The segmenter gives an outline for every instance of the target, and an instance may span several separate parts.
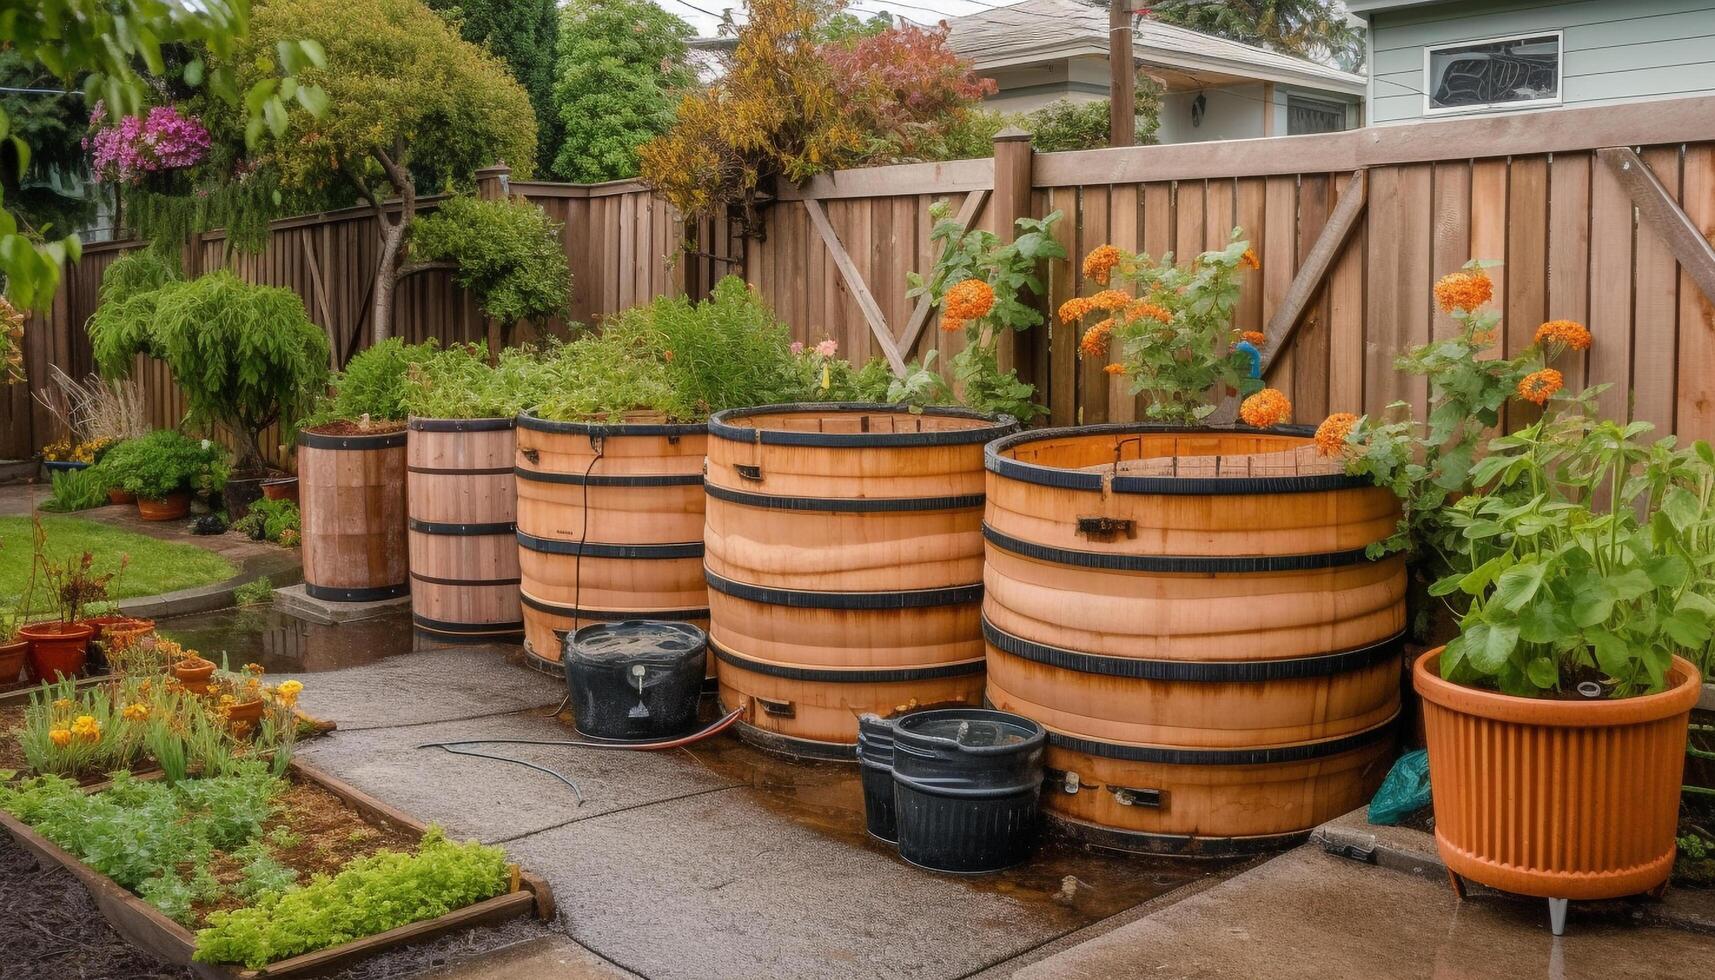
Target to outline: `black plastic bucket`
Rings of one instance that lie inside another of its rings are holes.
[[[860,767],[867,832],[879,840],[889,843],[897,843],[896,814],[893,776],[894,752],[894,723],[873,714],[863,714],[858,720],[857,757]]]
[[[580,733],[591,737],[621,740],[648,740],[670,738],[691,732],[696,727],[698,706],[705,669],[707,637],[703,630],[680,621],[628,620],[583,627],[567,637],[562,656],[575,726]]]
[[[1040,827],[1039,800],[1042,785],[1046,735],[1042,725],[1017,715],[974,707],[922,711],[906,715],[894,721],[893,776],[899,851],[907,862],[932,870],[959,873],[981,873],[1001,870],[1028,860],[1037,845]]]

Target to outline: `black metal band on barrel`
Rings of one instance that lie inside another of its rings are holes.
[[[623,423],[558,421],[541,419],[530,410],[516,416],[516,427],[536,431],[579,434],[606,437],[641,436],[680,436],[704,434],[707,430],[703,423]]]
[[[1275,747],[1235,749],[1191,749],[1109,743],[1048,731],[1048,744],[1052,747],[1099,757],[1131,762],[1200,766],[1285,764],[1327,758],[1370,746],[1394,738],[1398,713],[1386,721],[1369,729],[1349,735],[1317,742]]]
[[[833,448],[856,447],[909,447],[981,444],[1016,431],[1019,423],[1010,415],[992,415],[967,409],[948,407],[921,407],[868,403],[791,403],[722,411],[709,418],[708,431],[712,437],[750,445],[760,442],[765,444]],[[764,428],[734,424],[735,420],[761,415],[790,414],[794,413],[817,413],[829,415],[868,413],[906,414],[936,418],[966,419],[986,423],[972,428],[901,432],[819,432]]]
[[[331,450],[362,451],[401,447],[406,444],[407,432],[402,429],[397,431],[374,434],[356,434],[340,435],[300,432],[295,439],[299,447]]]
[[[635,475],[587,475],[580,473],[563,473],[539,471],[514,466],[511,471],[519,479],[531,482],[567,485],[625,487],[648,487],[691,486],[703,484],[704,479],[701,473],[685,474]]]
[[[985,523],[982,530],[985,540],[1003,550],[1025,557],[1066,566],[1104,570],[1164,573],[1258,573],[1321,570],[1360,564],[1370,561],[1364,549],[1300,555],[1266,556],[1190,556],[1138,555],[1088,552],[1052,547],[1015,538],[994,529]]]
[[[475,468],[447,467],[435,467],[408,465],[407,472],[424,475],[475,476],[498,475],[510,475],[514,473],[514,467],[510,466]]]
[[[509,622],[473,623],[442,621],[413,613],[413,624],[419,627],[441,633],[468,635],[515,635],[523,630],[523,621]]]
[[[706,490],[708,496],[721,501],[758,508],[793,511],[867,513],[902,512],[924,512],[979,508],[985,503],[983,494],[911,498],[810,498],[751,493],[708,484]]]
[[[512,430],[515,426],[515,418],[510,417],[500,418],[495,417],[462,419],[432,418],[411,417],[408,422],[408,428],[415,431],[432,432],[471,432]]]
[[[306,594],[314,598],[330,601],[355,602],[377,601],[407,595],[409,591],[409,582],[388,586],[361,588],[339,588],[305,584]]]
[[[696,558],[703,556],[704,548],[702,541],[664,544],[619,544],[542,539],[519,530],[516,534],[520,547],[540,553],[598,558],[649,560]]]
[[[1118,437],[1166,434],[1206,435],[1223,433],[1243,435],[1283,435],[1309,439],[1316,431],[1308,426],[1278,426],[1265,431],[1239,426],[1194,427],[1141,423],[1111,423],[1096,425],[1025,431],[993,442],[985,448],[985,468],[1001,476],[1031,484],[1063,489],[1101,491],[1104,479],[1110,479],[1110,490],[1115,493],[1175,495],[1225,495],[1315,492],[1370,487],[1374,485],[1368,478],[1338,473],[1297,476],[1217,477],[1110,476],[1098,471],[1062,468],[1024,462],[1003,454],[1022,444],[1107,434]],[[1233,453],[1224,455],[1258,455]]]
[[[620,621],[641,619],[685,621],[708,620],[709,612],[708,608],[672,610],[610,610],[588,609],[554,603],[532,597],[526,593],[521,595],[523,605],[537,611],[552,615],[584,620],[605,621]],[[558,634],[564,634],[564,630],[554,630]]]
[[[849,610],[880,610],[922,608],[967,604],[981,601],[983,590],[982,584],[937,589],[884,592],[826,592],[791,590],[763,587],[732,581],[705,569],[705,577],[710,588],[725,595],[769,605],[802,608]]]
[[[1152,681],[1206,683],[1251,683],[1327,677],[1364,669],[1390,660],[1397,661],[1404,651],[1404,632],[1386,640],[1365,647],[1328,654],[1287,659],[1246,661],[1202,661],[1152,660],[1087,653],[1047,645],[1017,637],[994,626],[985,616],[982,621],[984,639],[1000,651],[1029,661],[1080,673]]]
[[[410,530],[432,535],[451,536],[482,536],[512,534],[516,529],[515,522],[469,523],[431,522],[410,518],[407,523]]]
[[[453,587],[494,587],[519,585],[522,581],[520,577],[489,579],[458,579],[429,576],[413,571],[409,574],[412,580],[435,585],[443,585]]]
[[[796,667],[755,660],[741,656],[711,641],[710,646],[718,659],[739,669],[768,676],[791,680],[836,683],[900,683],[979,674],[985,670],[985,661],[977,660],[917,668],[857,669],[833,669]]]

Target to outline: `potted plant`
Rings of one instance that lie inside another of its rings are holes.
[[[183,650],[181,658],[172,661],[172,671],[176,680],[188,691],[195,694],[204,694],[209,691],[210,683],[216,669],[216,665],[193,650]]]
[[[207,440],[194,440],[171,430],[158,430],[146,436],[119,444],[109,451],[103,464],[123,488],[135,495],[143,520],[157,521],[178,519],[188,515],[192,491],[211,480],[211,474],[224,457],[224,450]]]
[[[30,643],[18,635],[21,617],[17,612],[0,614],[0,687],[5,687],[17,682],[24,668]]]
[[[46,554],[46,534],[38,518],[33,527],[34,548],[32,577],[21,607],[27,609],[38,577],[46,584],[57,615],[56,619],[22,624],[16,634],[30,643],[26,664],[32,679],[53,681],[61,677],[75,678],[81,674],[87,661],[89,643],[96,629],[82,619],[88,604],[106,600],[106,586],[115,573],[97,573],[94,569],[94,555],[87,551],[57,563]]]

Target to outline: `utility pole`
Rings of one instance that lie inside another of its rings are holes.
[[[1110,120],[1110,146],[1132,146],[1135,142],[1135,78],[1136,70],[1133,52],[1133,33],[1131,24],[1132,0],[1109,0]]]

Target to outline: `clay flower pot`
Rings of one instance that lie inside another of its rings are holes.
[[[1422,655],[1414,665],[1414,687],[1423,700],[1438,849],[1451,872],[1500,890],[1550,899],[1557,935],[1563,922],[1564,900],[1617,898],[1665,887],[1676,853],[1675,837],[1689,715],[1700,694],[1700,673],[1687,659],[1674,657],[1666,691],[1632,698],[1605,700],[1562,700],[1518,697],[1454,684],[1439,677],[1439,647]]]
[[[242,726],[248,729],[253,729],[261,719],[264,707],[264,702],[260,697],[252,700],[231,705],[227,709],[227,720],[230,728],[237,730]]]
[[[63,677],[77,678],[86,664],[88,644],[95,629],[86,623],[68,623],[50,621],[23,625],[18,631],[18,639],[28,641],[27,668],[32,681],[55,681]]]
[[[18,639],[0,644],[0,687],[8,686],[18,681],[26,661],[30,643],[23,639]]]
[[[136,643],[143,637],[152,633],[156,623],[150,619],[126,618],[121,622],[107,626],[101,632],[102,639],[111,648],[125,649]]]
[[[173,666],[174,676],[186,690],[198,695],[207,693],[209,682],[216,668],[215,663],[199,657],[180,661]]]
[[[81,621],[95,628],[93,639],[98,642],[112,642],[118,634],[135,632],[141,634],[153,629],[155,624],[153,620],[143,619],[116,614],[90,618]]]
[[[116,487],[108,489],[107,494],[110,504],[115,505],[133,504],[136,500],[136,496],[128,491]]]
[[[137,503],[141,518],[146,521],[163,521],[179,519],[188,515],[191,496],[188,491],[181,491],[160,499],[138,498]]]
[[[299,499],[299,491],[298,478],[293,476],[265,481],[261,485],[261,490],[264,497],[271,500],[290,500],[297,503]]]

